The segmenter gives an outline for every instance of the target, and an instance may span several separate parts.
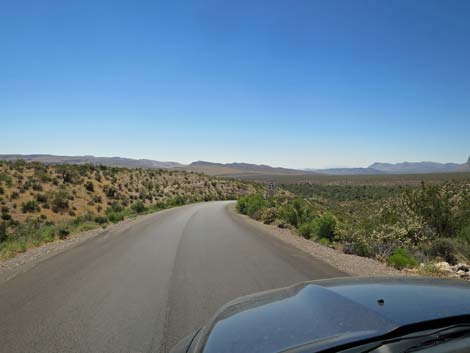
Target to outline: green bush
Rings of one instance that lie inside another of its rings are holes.
[[[300,218],[297,210],[293,205],[289,204],[280,207],[278,212],[279,214],[280,219],[293,226],[296,227],[298,226],[300,222]]]
[[[312,222],[306,222],[308,223],[304,223],[299,226],[298,231],[301,236],[307,239],[310,239],[312,235]]]
[[[407,250],[402,248],[399,248],[395,250],[394,254],[388,257],[388,264],[398,269],[410,268],[414,268],[418,264],[416,260]]]
[[[326,246],[331,245],[331,241],[327,238],[320,238],[319,243],[322,245]]]
[[[110,211],[112,212],[107,212],[107,217],[110,222],[115,223],[122,221],[124,219],[124,215],[120,212],[116,212]]]
[[[321,217],[314,220],[312,225],[313,231],[313,235],[320,239],[324,238],[332,241],[335,235],[336,224],[336,220],[334,216],[330,213],[324,213]]]
[[[247,216],[253,217],[257,212],[266,207],[267,207],[267,203],[263,196],[259,194],[254,194],[250,195],[242,196],[238,199],[236,209],[242,214],[249,215]]]
[[[146,211],[146,208],[143,202],[139,200],[140,201],[135,202],[131,207],[136,213],[142,213]]]

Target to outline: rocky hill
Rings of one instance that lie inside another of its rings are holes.
[[[0,199],[2,218],[3,222],[24,222],[31,218],[56,223],[87,214],[103,217],[107,217],[114,211],[118,211],[133,207],[149,207],[161,205],[161,208],[169,203],[182,204],[199,201],[226,199],[234,199],[239,195],[254,191],[254,186],[248,183],[212,177],[198,173],[179,170],[134,169],[87,165],[47,165],[43,163],[19,161],[15,162],[0,162]]]

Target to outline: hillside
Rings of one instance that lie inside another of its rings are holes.
[[[95,227],[110,222],[115,222],[137,214],[200,201],[235,199],[239,195],[255,191],[257,186],[246,182],[211,177],[198,173],[179,170],[133,169],[88,165],[51,165],[35,162],[27,163],[23,161],[15,162],[0,162],[0,201],[1,209],[0,232],[0,257],[10,256],[27,248],[78,231]]]

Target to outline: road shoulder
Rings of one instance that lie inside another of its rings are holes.
[[[44,244],[21,253],[14,257],[0,261],[0,284],[9,280],[21,273],[25,272],[46,260],[82,244],[89,240],[93,239],[100,236],[106,237],[114,233],[123,231],[136,224],[146,220],[156,215],[171,211],[177,208],[191,206],[186,204],[185,206],[175,207],[126,219],[117,223],[107,225],[106,228],[98,228],[83,232],[73,234],[62,240],[56,240],[52,242]]]
[[[235,203],[228,205],[227,209],[231,216],[244,222],[251,227],[255,228],[265,234],[267,234],[304,252],[316,260],[320,260],[346,274],[353,276],[398,276],[409,275],[409,273],[391,268],[380,262],[375,260],[354,255],[345,254],[340,251],[303,238],[294,233],[292,230],[262,223],[255,220],[247,216],[239,214],[235,209]]]

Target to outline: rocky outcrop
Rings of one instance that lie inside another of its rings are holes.
[[[470,266],[466,264],[462,263],[458,263],[458,264],[453,266],[446,262],[439,262],[435,264],[436,269],[440,271],[443,275],[446,275],[450,277],[460,278],[470,280]]]

